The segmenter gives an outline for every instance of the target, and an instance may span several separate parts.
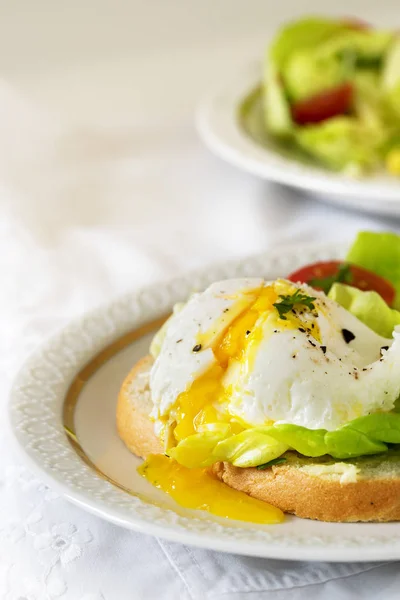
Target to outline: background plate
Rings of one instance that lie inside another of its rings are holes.
[[[197,116],[197,127],[202,138],[211,151],[225,160],[242,169],[265,179],[318,194],[315,198],[332,203],[350,206],[369,212],[400,216],[400,181],[382,173],[359,179],[340,174],[302,162],[280,151],[279,147],[271,138],[271,143],[262,145],[250,137],[241,125],[239,117],[239,108],[244,99],[261,83],[261,66],[259,62],[253,62],[241,71],[235,80],[227,83],[212,94],[200,105]]]
[[[263,526],[221,519],[202,512],[183,509],[136,474],[136,468],[140,461],[129,452],[117,436],[115,425],[115,407],[119,387],[134,362],[147,351],[151,333],[142,336],[144,329],[130,337],[131,343],[111,357],[111,350],[99,360],[95,358],[103,350],[128,334],[168,313],[176,301],[185,299],[193,289],[202,289],[213,281],[229,277],[260,276],[271,278],[284,275],[306,262],[340,257],[343,253],[341,248],[329,246],[297,247],[207,269],[165,284],[154,285],[138,292],[134,292],[73,322],[43,345],[24,365],[14,385],[10,406],[10,415],[12,430],[29,463],[48,484],[77,504],[103,518],[128,528],[173,540],[212,549],[250,555],[298,560],[351,561],[400,559],[400,523],[370,524],[342,524],[322,523],[288,517],[283,525]],[[77,399],[75,414],[75,428],[79,447],[70,443],[64,429],[63,414],[66,395],[71,398],[71,389]],[[86,456],[86,462],[77,454],[76,447]]]

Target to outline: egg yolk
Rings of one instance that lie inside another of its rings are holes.
[[[230,388],[224,386],[224,375],[233,362],[245,365],[247,372],[251,372],[257,353],[257,349],[262,340],[264,320],[272,313],[276,315],[280,329],[291,329],[302,328],[309,331],[318,341],[319,335],[319,327],[313,320],[313,324],[306,322],[305,313],[300,306],[287,314],[285,319],[280,319],[273,304],[279,301],[280,294],[291,294],[297,289],[286,282],[280,281],[273,285],[264,287],[254,292],[255,299],[250,305],[246,303],[242,311],[222,333],[219,337],[215,339],[215,324],[210,332],[200,334],[197,341],[204,348],[211,345],[217,363],[194,381],[188,390],[179,395],[175,407],[175,413],[176,425],[174,431],[174,439],[178,442],[197,432],[201,425],[218,422],[229,422],[233,428],[233,433],[238,433],[248,426],[243,423],[239,423],[225,411],[217,409],[229,402]],[[207,342],[214,339],[212,343]]]
[[[191,509],[205,510],[217,516],[261,524],[273,524],[282,522],[284,518],[282,511],[262,501],[253,498],[242,492],[232,489],[217,479],[206,469],[189,469],[182,466],[172,459],[164,455],[150,455],[146,461],[139,467],[138,472],[155,486],[168,494],[182,506]]]

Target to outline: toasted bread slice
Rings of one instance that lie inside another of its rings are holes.
[[[225,462],[217,463],[211,468],[215,475],[229,486],[273,505],[288,513],[294,514],[300,517],[324,521],[343,522],[372,521],[400,521],[400,450],[394,449],[384,454],[338,462],[330,457],[312,458],[303,457],[294,452],[285,453],[286,462],[263,470],[255,468],[239,468]],[[128,375],[120,391],[117,407],[117,426],[119,435],[130,450],[136,455],[144,458],[151,453],[161,453],[165,450],[154,432],[153,424],[149,417],[152,406],[149,384],[149,374],[153,358],[147,356],[140,360]]]

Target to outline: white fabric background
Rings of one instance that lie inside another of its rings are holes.
[[[0,598],[6,600],[123,600],[157,598],[246,600],[253,598],[286,600],[311,599],[397,598],[400,581],[397,564],[363,564],[289,563],[237,557],[185,547],[125,531],[81,511],[53,493],[25,468],[10,439],[5,416],[8,390],[13,376],[27,354],[53,330],[76,315],[128,289],[222,259],[243,256],[278,245],[283,247],[301,241],[346,240],[361,228],[400,230],[399,222],[336,209],[282,187],[273,186],[239,172],[213,157],[200,143],[193,127],[193,111],[202,92],[261,50],[277,22],[294,14],[317,9],[316,2],[272,2],[227,0],[128,2],[53,1],[0,3],[0,301],[0,386],[4,417],[0,423]],[[390,24],[396,2],[358,2],[335,3],[336,14],[361,14]]]

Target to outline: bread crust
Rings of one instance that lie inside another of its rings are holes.
[[[152,406],[150,397],[149,380],[149,373],[153,360],[150,355],[142,358],[132,369],[124,381],[119,393],[117,405],[116,418],[117,429],[120,437],[131,452],[140,457],[145,458],[150,454],[164,453],[164,450],[160,441],[156,436],[154,432],[154,425],[149,416]]]
[[[265,501],[279,508],[283,511],[304,518],[336,522],[379,521],[400,521],[400,477],[362,479],[356,482],[331,481],[323,477],[308,474],[293,465],[282,464],[263,470],[252,468],[239,468],[225,462],[218,462],[211,469],[214,475],[231,487],[244,492],[255,498]],[[149,385],[149,373],[153,360],[150,356],[146,356],[137,363],[124,381],[119,394],[117,406],[117,427],[119,435],[131,452],[140,457],[144,458],[152,453],[163,453],[164,449],[155,434],[153,424],[149,417],[152,406]]]
[[[278,465],[265,470],[250,468],[241,469],[228,463],[217,463],[212,467],[215,475],[231,487],[278,507],[284,512],[290,513],[299,517],[329,522],[388,521],[400,520],[400,479],[373,479],[354,482],[342,483],[307,474],[292,466]]]

